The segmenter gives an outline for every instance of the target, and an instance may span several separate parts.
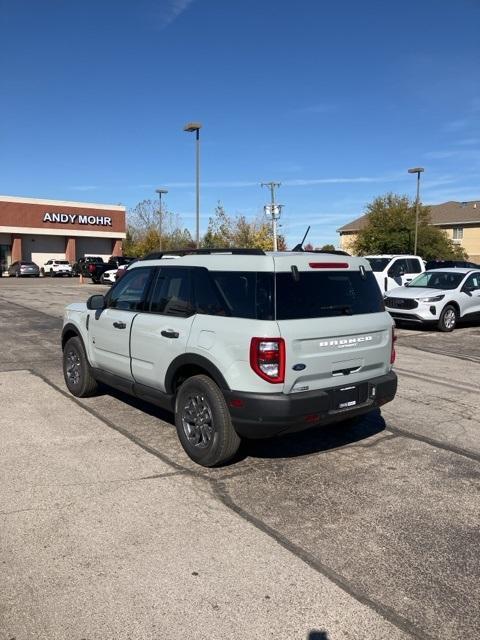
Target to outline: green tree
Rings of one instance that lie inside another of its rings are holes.
[[[317,248],[317,249],[321,251],[328,252],[334,251],[336,250],[334,245],[332,244],[326,244],[321,247]]]
[[[207,230],[202,240],[202,247],[207,248],[256,248],[266,250],[272,250],[273,246],[273,233],[271,225],[268,221],[259,218],[249,221],[244,215],[230,216],[227,214],[222,204],[219,202],[215,210],[214,215],[210,217]],[[286,250],[286,245],[284,237],[280,233],[277,237],[277,246],[280,251]]]
[[[159,250],[160,244],[164,250],[195,248],[195,244],[189,231],[181,226],[181,220],[179,216],[167,210],[162,208],[162,231],[160,243],[160,226],[159,205],[158,201],[144,200],[128,211],[128,218],[127,237],[124,243],[124,254],[141,257],[153,251]]]
[[[415,223],[415,204],[406,196],[389,193],[383,196],[378,197],[366,206],[367,222],[364,228],[360,230],[353,246],[354,252],[359,255],[374,254],[413,253],[414,249]],[[433,259],[464,259],[466,254],[463,248],[456,245],[448,237],[444,231],[430,224],[430,211],[427,206],[419,205],[417,253],[426,260]]]

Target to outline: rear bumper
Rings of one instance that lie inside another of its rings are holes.
[[[359,400],[356,405],[341,409],[335,408],[338,391],[349,385],[347,381],[341,386],[316,391],[293,394],[274,393],[270,394],[260,394],[229,391],[223,391],[235,429],[240,436],[250,438],[265,438],[281,434],[304,430],[313,427],[330,424],[361,415],[394,399],[397,387],[397,376],[394,372],[356,384],[359,388]]]

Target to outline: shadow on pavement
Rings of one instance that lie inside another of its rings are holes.
[[[363,416],[325,426],[313,427],[307,430],[299,432],[267,439],[251,440],[243,440],[239,450],[233,459],[224,466],[230,466],[249,458],[271,459],[280,458],[293,458],[331,450],[365,440],[385,430],[386,424],[378,408]],[[173,414],[149,403],[131,396],[113,388],[101,385],[100,392],[114,397],[124,403],[168,424],[174,429],[176,429]]]
[[[322,427],[317,427],[304,431],[264,440],[245,440],[240,449],[237,460],[247,457],[264,458],[292,458],[330,450],[365,440],[381,432],[387,427],[379,410],[375,410],[364,416],[354,419]]]

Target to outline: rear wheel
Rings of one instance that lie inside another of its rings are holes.
[[[77,336],[69,339],[66,343],[63,350],[63,370],[65,382],[67,387],[72,394],[77,397],[87,397],[95,393],[98,387],[96,380],[92,375],[90,365],[89,365],[81,339]]]
[[[443,332],[450,332],[454,330],[456,326],[457,322],[457,312],[454,306],[450,305],[446,305],[442,311],[438,323],[438,329]]]
[[[177,394],[175,406],[175,420],[178,436],[185,451],[192,460],[205,467],[212,467],[225,463],[234,456],[240,445],[241,440],[233,427],[230,414],[223,395],[218,386],[208,376],[198,375],[187,379],[181,386]]]

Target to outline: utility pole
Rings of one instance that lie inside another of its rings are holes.
[[[270,189],[271,197],[271,202],[269,205],[265,205],[264,208],[265,215],[272,219],[273,243],[273,250],[277,252],[277,221],[280,218],[283,205],[277,204],[275,201],[275,190],[281,186],[281,183],[273,182],[261,183],[261,187],[266,187]]]
[[[163,226],[163,222],[162,199],[162,195],[168,194],[168,190],[161,188],[158,189],[156,189],[156,192],[159,196],[159,249],[162,250],[162,244]]]
[[[420,175],[424,172],[424,168],[420,167],[416,167],[414,168],[408,169],[408,173],[413,174],[417,174],[417,188],[415,206],[415,225],[414,248],[414,255],[417,255],[418,226],[420,197]]]

